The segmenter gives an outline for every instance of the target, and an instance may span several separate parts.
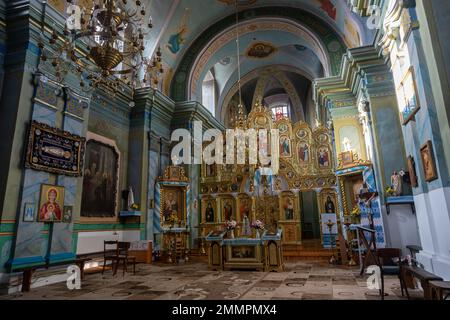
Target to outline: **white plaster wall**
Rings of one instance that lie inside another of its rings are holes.
[[[450,280],[450,188],[441,188],[414,197],[417,210],[418,224],[422,246],[424,250],[419,253],[417,257],[419,261],[423,264],[427,270],[440,276],[446,280]]]
[[[406,247],[408,245],[421,245],[419,234],[417,219],[413,213],[410,205],[394,205],[390,207],[390,215],[384,214],[383,218],[385,225],[385,229],[387,232],[388,240],[387,247],[401,248],[403,257],[411,253]]]
[[[140,240],[140,230],[128,230],[126,231],[111,231],[89,232],[79,232],[78,235],[77,250],[77,254],[84,254],[98,252],[103,252],[103,246],[105,240],[114,240],[131,242]]]

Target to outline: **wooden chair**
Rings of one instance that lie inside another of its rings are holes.
[[[395,248],[380,248],[376,250],[377,265],[379,266],[381,273],[381,290],[380,288],[381,299],[384,300],[385,293],[384,286],[384,275],[397,275],[399,279],[400,283],[401,290],[402,296],[404,295],[403,290],[404,287],[403,278],[401,275],[401,249]],[[396,259],[396,261],[393,260]]]
[[[104,262],[103,267],[102,274],[104,273],[107,261],[111,261],[113,272],[115,269],[115,264],[117,263],[118,249],[118,241],[116,240],[105,240],[104,243]]]
[[[117,271],[117,267],[119,266],[120,262],[121,261],[122,261],[123,269],[123,274],[124,276],[126,271],[127,273],[127,267],[129,262],[133,262],[133,274],[135,274],[136,267],[136,257],[132,256],[130,256],[128,252],[130,247],[130,242],[118,242],[117,264],[114,272],[113,275],[115,275]]]

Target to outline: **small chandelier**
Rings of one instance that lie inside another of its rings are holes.
[[[54,74],[61,83],[70,70],[79,75],[81,88],[86,91],[93,89],[100,88],[115,94],[124,83],[134,89],[141,85],[139,72],[148,59],[144,58],[146,31],[152,28],[151,17],[144,26],[146,11],[144,6],[140,0],[133,1],[134,5],[125,0],[92,0],[92,8],[81,8],[75,5],[73,0],[67,0],[67,11],[70,15],[62,36],[53,28],[51,37],[48,41],[51,48],[46,50],[43,39],[39,43],[42,52],[40,60],[50,62],[54,69]],[[161,64],[161,53],[158,49],[158,70],[163,71]],[[160,76],[161,72],[156,75]]]
[[[144,70],[144,74],[143,81],[144,85],[148,83],[151,85],[149,86],[157,87],[159,83],[161,77],[164,72],[164,69],[162,63],[162,56],[161,49],[159,46],[153,58],[147,59],[149,58],[144,58],[143,65]]]
[[[238,100],[239,98],[238,108],[235,120],[235,128],[244,128],[246,120],[246,116],[244,112],[245,107],[242,102],[242,98],[241,75],[240,53],[240,49],[239,20],[239,9],[238,2],[239,1],[235,0],[235,15],[236,23],[235,27],[236,35],[236,54],[237,58],[238,80]]]

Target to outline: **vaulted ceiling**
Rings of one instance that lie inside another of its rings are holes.
[[[371,31],[364,27],[364,22],[361,17],[351,12],[345,0],[239,0],[239,23],[241,72],[242,77],[272,65],[282,65],[290,67],[310,81],[316,78],[336,74],[339,70],[342,54],[347,48],[368,44],[373,40]],[[238,78],[236,40],[235,0],[182,0],[164,1],[153,0],[150,4],[155,27],[148,37],[150,51],[158,45],[163,49],[163,59],[168,71],[164,80],[164,91],[176,100],[193,100],[202,101],[201,84],[207,73],[212,70],[217,82],[219,98],[215,114],[220,114],[225,100],[231,95]],[[265,52],[258,52],[255,48]]]
[[[149,43],[154,44],[149,48],[153,48],[158,44],[164,46],[168,45],[170,49],[165,50],[168,54],[164,59],[170,66],[176,66],[185,52],[193,41],[199,36],[211,25],[223,18],[235,13],[234,0],[147,0],[151,6],[149,11],[153,18],[154,28],[149,37]],[[273,6],[299,8],[312,13],[327,23],[332,29],[338,33],[348,46],[352,47],[370,41],[370,35],[364,27],[359,17],[351,12],[345,0],[238,0],[240,10],[252,8]],[[184,26],[183,40],[178,51],[169,44],[171,37],[179,31]]]
[[[229,98],[235,94],[238,76],[236,38],[236,29],[239,33],[240,43],[241,76],[249,82],[260,76],[260,71],[274,65],[283,66],[307,80],[311,81],[316,78],[337,74],[339,69],[342,56],[346,49],[371,43],[373,39],[373,33],[365,27],[365,22],[360,16],[351,12],[346,0],[238,0],[239,28],[236,28],[235,0],[145,0],[148,15],[152,15],[154,27],[147,36],[146,55],[151,55],[158,46],[162,47],[164,67],[166,71],[162,90],[176,100],[193,100],[202,101],[201,83],[210,70],[215,76],[218,92],[216,115],[221,114]],[[61,1],[50,0],[50,4],[58,5]],[[285,80],[291,82],[291,87],[296,85],[287,76]],[[91,0],[77,0],[81,4]]]

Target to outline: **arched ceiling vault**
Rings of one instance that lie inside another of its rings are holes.
[[[302,78],[307,82],[311,81],[311,75],[309,75],[297,68],[285,65],[272,65],[253,70],[242,77],[241,82],[243,88],[256,81],[256,85],[252,89],[252,106],[257,101],[262,99],[267,91],[267,84],[270,77],[274,78],[278,80],[280,86],[289,97],[295,114],[295,119],[300,120],[306,120],[305,112],[304,111],[307,106],[305,104],[305,98],[300,96],[298,90],[307,88],[296,88],[295,85],[287,75],[288,73],[297,75]],[[216,108],[216,115],[224,124],[227,117],[228,107],[233,98],[238,94],[238,86],[235,82],[229,89],[225,90]],[[246,105],[247,109],[251,109],[251,105]],[[306,91],[304,95],[305,97],[307,92]]]
[[[281,60],[298,68],[303,68],[307,69],[311,67],[313,61],[302,59],[302,52],[298,49],[293,55],[287,48],[297,46],[312,53],[312,60],[319,62],[326,76],[331,74],[331,65],[330,54],[322,40],[317,37],[313,32],[304,26],[288,19],[280,18],[255,18],[239,25],[241,66],[245,68],[257,68],[260,64],[268,61],[274,63]],[[197,57],[190,71],[188,83],[188,100],[201,100],[201,84],[207,72],[223,59],[231,57],[236,57],[236,28],[233,26],[224,31],[209,42]],[[259,44],[263,44],[269,50],[273,50],[273,54],[267,57],[255,57],[250,55],[252,49]],[[339,49],[339,44],[336,40],[334,47]],[[233,66],[237,69],[237,63]]]
[[[296,70],[295,72],[303,75],[310,80],[323,77],[324,74],[322,66],[320,62],[311,50],[305,50],[300,52],[290,46],[280,48],[277,54],[270,58],[254,60],[250,61],[244,58],[241,64],[241,75],[243,76],[248,74],[255,70],[261,69],[276,65],[285,67],[285,69]],[[216,78],[220,91],[220,93],[217,105],[221,106],[225,96],[233,85],[234,87],[238,80],[237,64],[235,64],[236,60],[235,56],[229,66],[223,67],[220,62],[214,67],[216,72]],[[296,53],[291,53],[291,51],[297,51]],[[306,61],[308,62],[307,64],[303,63]]]
[[[338,72],[343,54],[347,47],[344,40],[336,30],[337,26],[328,23],[319,15],[315,15],[308,11],[294,7],[270,7],[264,6],[240,10],[240,33],[242,38],[248,37],[246,45],[241,46],[240,55],[245,57],[242,65],[251,64],[245,55],[252,40],[252,35],[256,35],[256,41],[263,40],[269,42],[276,50],[296,46],[303,47],[313,53],[314,59],[320,62],[325,75],[334,75]],[[230,56],[234,50],[235,57],[235,17],[233,14],[209,26],[189,47],[177,67],[172,80],[171,89],[171,97],[176,100],[201,100],[200,86],[205,74],[221,60]],[[276,59],[277,54],[273,55],[274,63],[289,63],[301,69],[303,66],[307,71],[308,61],[295,61],[295,59],[285,59],[289,52],[282,52],[285,56],[282,61]],[[260,67],[259,63],[254,63],[254,68]],[[265,39],[268,35],[272,34],[271,39]],[[226,82],[222,79],[222,83]]]
[[[148,35],[149,45],[149,55],[159,44],[167,54],[164,59],[169,66],[174,69],[178,66],[182,58],[197,38],[211,26],[225,17],[233,15],[235,0],[141,0],[146,4],[147,12],[152,15],[154,28]],[[238,0],[240,10],[249,12],[248,16],[253,14],[251,10],[257,8],[278,6],[283,7],[301,9],[322,20],[337,34],[342,38],[347,46],[351,47],[369,44],[373,39],[373,33],[364,26],[364,20],[357,15],[352,13],[347,0]],[[182,29],[185,25],[179,50],[170,51],[166,46],[172,49],[170,42],[171,37]]]

